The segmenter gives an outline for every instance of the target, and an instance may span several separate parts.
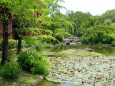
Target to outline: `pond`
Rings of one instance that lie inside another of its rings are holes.
[[[39,84],[36,86],[81,86],[79,85],[78,85],[70,83],[60,83],[52,82],[45,80],[44,80]]]
[[[103,54],[106,56],[115,56],[115,47],[113,47],[106,45],[90,45],[81,44],[77,45],[69,45],[64,47],[60,47],[56,46],[58,47],[52,49],[48,49],[48,50],[57,52],[63,50],[70,49],[74,49],[72,48],[77,49],[91,48],[92,50],[92,51]],[[52,82],[45,80],[44,80],[39,84],[37,85],[40,86],[81,86],[79,85],[78,85],[70,83],[58,83]]]
[[[91,48],[93,52],[101,53],[102,54],[106,56],[115,56],[115,47],[111,47],[110,45],[91,45],[81,44],[78,44],[74,45],[70,45],[63,47],[58,47],[58,46],[55,48],[49,50],[57,52],[59,51],[69,49],[74,49],[72,48],[77,49]]]

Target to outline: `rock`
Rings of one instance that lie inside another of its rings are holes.
[[[92,52],[92,49],[90,48],[85,48],[84,50],[91,52]]]

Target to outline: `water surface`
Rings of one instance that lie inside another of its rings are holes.
[[[79,85],[78,85],[70,83],[60,83],[52,82],[45,80],[44,80],[39,84],[36,86],[81,86]]]

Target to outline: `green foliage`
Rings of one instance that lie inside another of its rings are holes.
[[[115,33],[115,23],[112,23],[111,26]]]
[[[48,74],[50,68],[50,64],[49,59],[43,56],[37,52],[35,51],[25,51],[21,52],[18,58],[18,62],[19,64],[22,68],[22,69],[30,72],[36,74],[44,74],[42,75]]]
[[[61,42],[63,41],[63,38],[70,37],[74,37],[72,35],[67,32],[59,32],[55,34],[54,37]]]
[[[55,30],[55,32],[54,37],[61,42],[63,41],[63,38],[69,37],[73,37],[70,33],[63,28],[59,28]]]
[[[24,38],[26,42],[26,47],[33,47],[33,49],[35,49],[40,52],[43,50],[43,46],[41,42],[40,41],[35,38],[37,37],[24,37]]]
[[[43,42],[55,44],[58,44],[59,42],[57,39],[51,36],[43,35],[39,36],[38,35],[38,39],[43,41]]]
[[[102,20],[110,19],[112,22],[113,23],[115,23],[115,9],[111,9],[113,10],[108,10],[104,13],[101,15]]]
[[[115,45],[115,41],[111,41],[113,42],[110,44]]]
[[[87,20],[87,19],[92,15],[88,13],[84,13],[80,11],[76,11],[78,12],[73,13],[75,12],[68,12],[67,14],[69,18],[69,20],[73,21],[76,25],[77,28],[79,28],[83,21]]]
[[[39,56],[39,60],[37,60],[33,61],[33,65],[32,70],[31,68],[32,73],[37,74],[41,74],[45,75],[49,73],[50,69],[50,63],[49,59],[43,56]]]
[[[0,40],[0,50],[2,50],[2,44],[3,40],[1,38]]]
[[[10,39],[9,42],[9,49],[16,48],[17,41],[13,39]]]
[[[50,23],[46,24],[46,27],[44,27],[50,30],[52,30],[54,36],[54,34],[58,32],[55,30],[62,28],[63,28],[64,31],[71,33],[73,32],[74,23],[68,20],[66,16],[60,13],[56,13],[54,14],[50,15],[52,16],[48,16],[50,17],[46,20]]]
[[[11,39],[9,39],[9,44],[8,45],[9,47],[7,48],[12,49],[17,47],[17,40]],[[2,50],[2,44],[3,40],[1,38],[0,40],[0,50]],[[26,47],[26,44],[24,40],[22,40],[22,47]]]
[[[109,25],[109,27],[112,23],[110,19],[106,19],[104,22],[105,25]]]
[[[81,34],[85,31],[84,30],[94,25],[96,21],[96,19],[89,13],[84,13],[80,11],[75,12],[71,11],[68,11],[67,15],[69,20],[75,23],[74,27],[74,31],[72,35],[76,36],[80,36],[79,37],[83,35]]]
[[[9,49],[16,48],[17,41],[13,39],[9,39]],[[2,50],[2,44],[3,40],[1,38],[0,40],[0,50]]]
[[[111,34],[112,30],[112,28],[108,26],[100,25],[98,25],[87,29],[84,35],[82,36],[81,41],[84,43],[105,43],[109,44],[115,39],[113,37],[108,34]]]
[[[56,35],[55,33],[55,37],[58,41],[62,42],[64,37],[63,36],[61,33],[57,33]]]
[[[53,34],[52,30],[48,30],[46,29],[47,30],[42,30],[42,32],[43,32],[47,35],[52,35]]]
[[[115,36],[112,35],[112,34],[105,34],[104,39],[103,37],[102,43],[107,44],[113,44],[111,43],[115,40]]]
[[[19,64],[8,62],[7,62],[2,66],[1,66],[0,70],[1,68],[0,74],[3,78],[8,79],[12,79],[10,80],[18,78],[20,73],[21,73],[21,70],[19,66],[17,65]]]
[[[13,63],[17,61],[17,55],[15,50],[13,49],[14,50],[10,50],[8,53],[8,61],[13,62]]]
[[[28,52],[24,51],[23,52],[22,51],[18,57],[18,61],[19,65],[23,68],[22,69],[29,71],[31,71],[31,69],[33,66],[31,60],[34,58],[36,58],[35,54],[33,57],[32,52]]]

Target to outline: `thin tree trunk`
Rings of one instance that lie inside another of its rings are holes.
[[[8,21],[4,21],[3,26],[3,44],[2,55],[2,59],[1,63],[2,65],[7,61],[8,55]]]
[[[17,52],[18,55],[21,51],[22,45],[22,39],[19,35],[18,39],[18,43]]]

